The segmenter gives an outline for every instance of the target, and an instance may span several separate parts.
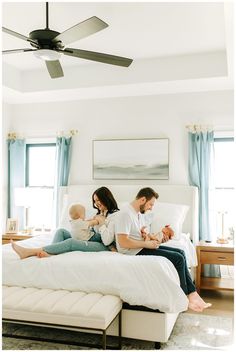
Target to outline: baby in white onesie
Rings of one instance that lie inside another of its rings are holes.
[[[95,219],[85,220],[85,208],[83,205],[79,204],[73,204],[69,209],[69,213],[71,220],[70,219],[71,229],[71,237],[80,240],[90,240],[95,234],[99,236],[100,236],[100,242],[101,240],[101,236],[97,233],[94,231],[93,226],[98,225],[99,225],[99,219],[97,218]],[[99,242],[99,237],[98,240]]]
[[[83,205],[79,204],[74,204],[70,206],[69,210],[71,229],[70,233],[72,238],[79,240],[101,242],[103,243],[101,234],[95,230],[93,226],[100,225],[102,224],[100,219],[99,216],[97,218],[93,219],[85,220],[85,208]],[[112,244],[111,244],[106,247],[108,247],[110,251],[116,252],[117,251],[114,245]]]

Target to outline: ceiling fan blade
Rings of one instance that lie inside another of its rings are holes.
[[[2,27],[2,31],[6,33],[16,37],[23,40],[27,41],[34,44],[38,46],[38,45],[37,41],[35,41],[31,39],[28,37],[16,32],[4,27]]]
[[[26,52],[37,51],[37,49],[31,49],[25,48],[27,49],[18,49],[6,50],[2,51],[2,54],[10,54],[15,53]]]
[[[58,35],[53,39],[53,42],[57,42],[60,41],[64,44],[66,45],[86,37],[103,29],[107,27],[109,25],[97,17],[95,16],[94,16],[82,22],[81,22]]]
[[[61,65],[58,59],[53,61],[45,61],[48,71],[51,77],[52,78],[56,78],[63,77],[64,75]]]
[[[79,49],[67,48],[64,50],[59,50],[66,55],[72,56],[84,59],[110,64],[114,65],[127,67],[131,64],[133,60],[128,58],[117,56],[102,53],[89,51]]]

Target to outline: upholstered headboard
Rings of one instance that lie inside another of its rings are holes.
[[[139,190],[144,187],[152,187],[159,195],[159,201],[169,203],[184,204],[189,206],[189,210],[186,216],[183,226],[183,232],[190,233],[192,239],[194,244],[197,242],[198,234],[198,192],[197,188],[193,186],[177,185],[144,185],[146,184],[138,185],[111,185],[103,184],[111,190],[118,204],[126,202],[131,202],[135,197]],[[79,202],[91,208],[92,204],[92,195],[94,191],[103,185],[92,184],[94,185],[72,185],[65,187],[60,187],[59,196],[59,218],[60,218],[68,205],[75,202]]]

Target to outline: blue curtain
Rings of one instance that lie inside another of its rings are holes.
[[[56,222],[55,224],[57,227],[58,223],[58,197],[59,187],[62,186],[67,186],[68,184],[69,175],[70,167],[71,155],[72,137],[58,137],[56,141],[57,151],[56,156],[57,160],[56,161],[57,168],[56,172],[57,178],[56,182],[55,199],[55,216]]]
[[[67,138],[65,137],[58,137],[56,141],[57,149],[57,185],[60,186],[67,186],[68,184],[69,172],[70,168],[71,150],[71,145],[72,137]]]
[[[199,191],[199,240],[211,241],[212,239],[209,218],[209,199],[210,177],[212,162],[214,143],[214,132],[195,132],[193,133],[189,132],[189,181],[190,185],[197,186]],[[204,276],[219,277],[220,275],[220,267],[217,265],[210,265],[206,264],[208,265],[204,265]]]
[[[8,147],[8,218],[14,218],[18,219],[19,225],[19,229],[24,229],[24,211],[23,207],[15,207],[15,199],[14,194],[15,188],[21,187],[25,187],[25,158],[26,152],[25,154],[26,145],[24,139],[7,139]]]

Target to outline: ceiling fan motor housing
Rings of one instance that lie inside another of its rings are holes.
[[[50,50],[56,49],[60,49],[64,47],[61,42],[62,41],[54,42],[53,41],[53,40],[56,36],[60,34],[59,32],[48,29],[40,29],[30,32],[29,37],[30,39],[35,40],[38,42],[38,46],[33,43],[29,43],[34,47],[38,47],[41,49],[52,49]]]

